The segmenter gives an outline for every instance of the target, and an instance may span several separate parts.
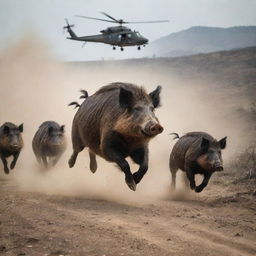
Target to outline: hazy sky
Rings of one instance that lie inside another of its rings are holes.
[[[143,50],[139,53],[136,47],[126,48],[121,54],[120,50],[113,51],[111,46],[91,43],[86,44],[84,48],[81,48],[82,43],[65,39],[67,34],[63,35],[62,28],[64,25],[64,18],[68,18],[71,24],[75,24],[74,30],[79,36],[95,34],[112,24],[102,22],[83,19],[74,17],[75,14],[104,18],[99,12],[102,11],[106,12],[118,19],[122,18],[129,21],[146,20],[169,19],[170,23],[156,24],[134,24],[129,27],[137,30],[151,41],[158,38],[180,30],[186,29],[192,26],[205,26],[226,27],[242,25],[256,25],[256,0],[139,0],[62,0],[0,0],[0,23],[1,27],[0,38],[0,49],[4,49],[10,44],[15,42],[26,34],[31,36],[40,38],[48,43],[58,57],[64,60],[85,60],[105,58],[105,59],[116,58],[138,57],[143,56]]]

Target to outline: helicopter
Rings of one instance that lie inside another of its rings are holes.
[[[143,45],[145,47],[148,43],[148,39],[144,37],[137,31],[130,29],[122,24],[141,23],[156,23],[169,22],[169,20],[144,21],[130,22],[125,21],[122,19],[117,19],[104,12],[100,13],[104,15],[110,19],[104,19],[85,16],[79,15],[74,15],[77,17],[96,20],[113,23],[118,24],[118,26],[108,27],[105,29],[100,31],[101,34],[85,36],[77,36],[71,28],[75,26],[69,24],[68,19],[65,19],[67,25],[63,27],[64,31],[66,29],[70,36],[66,38],[69,39],[79,41],[83,41],[84,43],[83,45],[88,42],[104,43],[112,46],[113,50],[116,50],[116,47],[120,47],[120,50],[123,51],[124,47],[131,46],[136,46],[139,51]]]

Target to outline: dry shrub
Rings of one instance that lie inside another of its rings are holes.
[[[235,157],[230,165],[228,169],[230,169],[232,174],[235,174],[235,181],[233,182],[237,183],[246,181],[250,181],[255,182],[256,178],[256,145],[250,145],[242,152]]]

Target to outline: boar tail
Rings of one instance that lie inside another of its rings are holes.
[[[80,99],[84,99],[83,98],[85,99],[88,98],[88,92],[85,90],[81,89],[80,91],[82,94],[80,97]]]
[[[81,105],[77,102],[72,102],[67,105],[69,106],[76,105],[74,106],[74,110],[75,108],[79,108],[80,106]]]
[[[174,136],[173,140],[178,139],[181,137],[177,134],[179,133],[171,133],[168,135],[174,135]]]

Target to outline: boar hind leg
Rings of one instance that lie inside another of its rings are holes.
[[[68,162],[70,168],[71,168],[75,165],[78,154],[85,148],[83,147],[82,146],[79,150],[73,149],[73,152]]]
[[[11,162],[10,169],[14,169],[15,166],[20,153],[21,152],[16,152],[13,156],[13,161]]]
[[[38,151],[33,148],[34,152],[37,162],[41,165],[42,164],[41,157]]]
[[[70,168],[72,168],[74,166],[79,152],[73,151],[73,152],[68,162]]]
[[[7,174],[9,174],[9,169],[7,165],[8,164],[6,158],[5,157],[1,155],[1,159],[3,163],[4,167],[4,172]]]
[[[183,172],[183,180],[185,187],[186,190],[189,190],[190,186],[190,182],[187,177],[186,173]]]
[[[74,147],[73,152],[68,162],[70,168],[71,168],[75,165],[77,157],[79,153],[80,152],[85,148],[83,147],[78,148],[80,149],[75,149]]]
[[[176,188],[176,174],[178,170],[178,168],[176,167],[170,167],[170,169],[172,177],[171,186],[171,190],[175,190]]]
[[[193,171],[193,169],[192,171],[189,167],[185,167],[185,171],[190,184],[190,186],[191,190],[195,190],[196,185],[195,182],[195,175]]]
[[[80,137],[77,129],[75,128],[77,127],[73,127],[74,130],[72,130],[72,140],[73,148],[73,152],[68,162],[70,168],[71,168],[75,165],[77,157],[80,151],[81,152],[84,148],[84,147]]]
[[[148,149],[146,148],[140,148],[131,153],[130,157],[131,157],[134,162],[140,165],[139,170],[133,174],[133,178],[136,184],[138,184],[141,180],[147,171],[148,169]]]
[[[90,163],[90,169],[92,173],[95,173],[97,169],[97,165],[96,156],[93,152],[89,151]]]

